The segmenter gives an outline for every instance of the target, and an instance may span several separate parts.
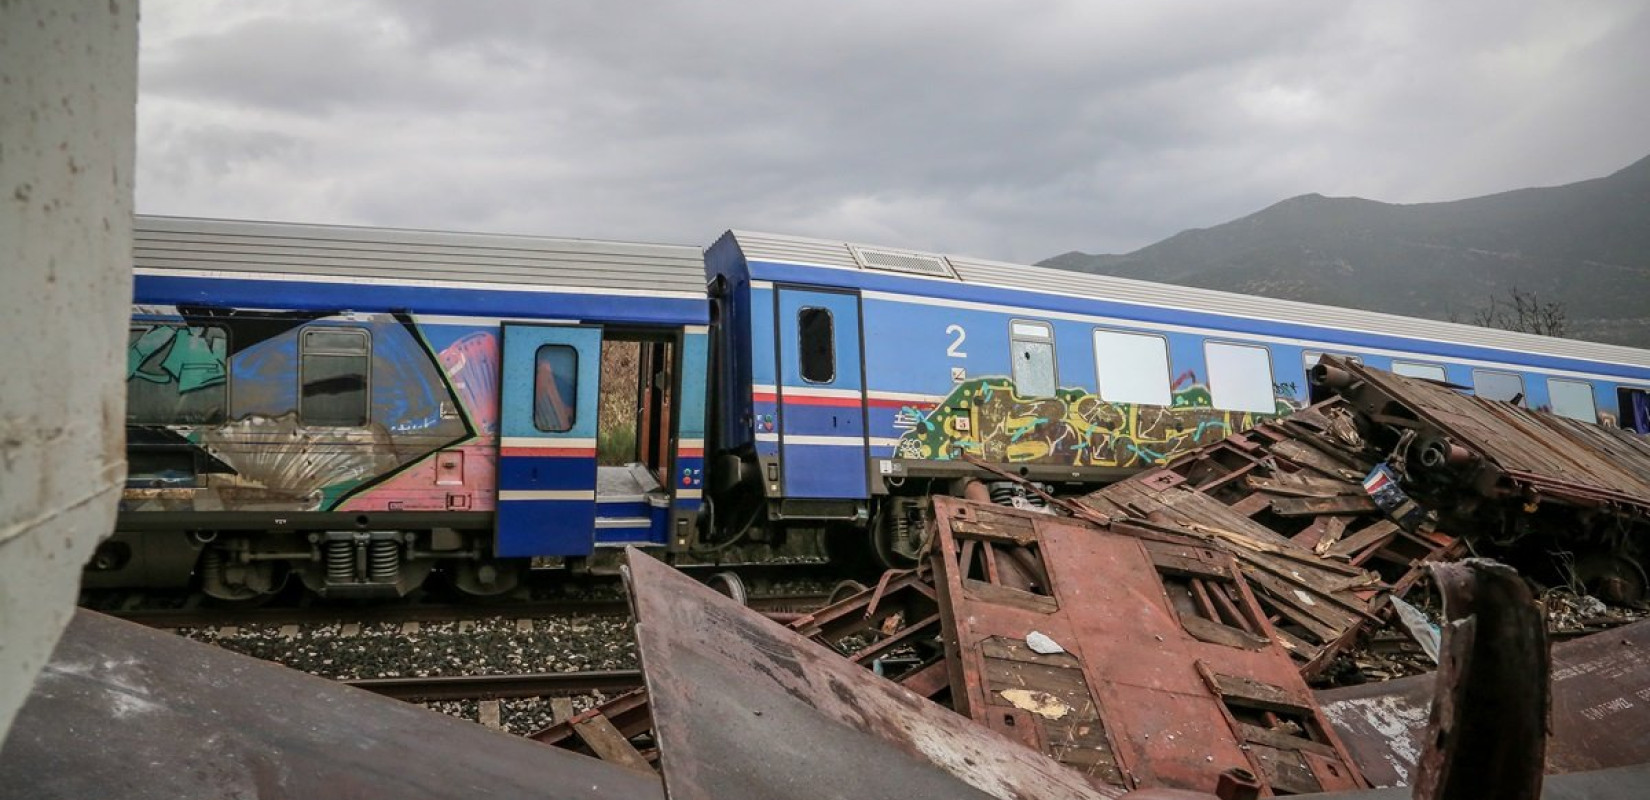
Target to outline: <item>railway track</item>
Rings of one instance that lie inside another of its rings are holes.
[[[389,697],[406,701],[485,700],[535,697],[570,696],[599,693],[616,694],[642,686],[642,676],[639,670],[610,670],[604,671],[507,675],[467,675],[381,678],[346,680],[341,683]]]
[[[517,602],[492,605],[452,604],[317,605],[253,608],[221,608],[202,605],[178,608],[131,608],[97,609],[103,613],[150,627],[171,629],[263,625],[304,625],[338,623],[432,623],[503,618],[527,619],[578,615],[623,616],[629,613],[628,601],[620,599],[566,600]],[[747,599],[748,606],[782,620],[823,606],[828,598],[825,594],[797,594],[753,597]]]

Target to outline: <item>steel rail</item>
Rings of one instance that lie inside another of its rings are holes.
[[[151,609],[108,609],[98,612],[154,628],[197,628],[231,626],[346,623],[368,624],[413,622],[434,623],[494,619],[524,619],[575,616],[628,616],[628,601],[616,599],[574,601],[566,600],[505,603],[496,605],[398,604],[342,606],[271,607],[242,609],[202,607]],[[752,608],[781,618],[822,607],[828,598],[823,594],[751,597],[748,604]]]
[[[338,681],[347,685],[399,700],[477,700],[590,694],[595,692],[618,693],[638,688],[643,684],[640,670],[613,670],[607,671],[502,675],[471,675],[375,678]]]

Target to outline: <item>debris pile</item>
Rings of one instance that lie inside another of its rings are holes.
[[[1541,751],[1540,733],[1518,736],[1545,707],[1506,699],[1543,697],[1545,629],[1524,580],[1545,569],[1545,609],[1566,629],[1585,631],[1627,619],[1585,593],[1631,604],[1646,596],[1635,547],[1650,508],[1650,447],[1635,437],[1457,394],[1452,387],[1394,376],[1326,356],[1313,379],[1336,396],[1084,497],[1055,497],[1011,474],[978,465],[1040,497],[1046,509],[1004,507],[981,499],[937,498],[919,566],[783,628],[729,608],[633,553],[630,576],[648,688],[539,734],[548,743],[639,766],[663,762],[671,797],[768,796],[715,774],[730,769],[767,788],[778,777],[752,754],[780,749],[836,768],[833,796],[843,796],[841,772],[892,771],[866,789],[898,787],[910,756],[962,781],[949,796],[1104,796],[1171,789],[1222,797],[1306,794],[1428,781],[1444,795],[1477,760]],[[1470,552],[1500,554],[1522,569],[1456,581],[1457,608],[1444,615],[1403,601],[1434,566]],[[1442,661],[1441,678],[1423,674],[1354,688],[1400,719],[1364,719],[1307,688],[1356,663],[1356,680],[1407,675]],[[1588,766],[1548,759],[1554,772],[1650,761],[1650,737],[1640,736],[1620,757]],[[1636,699],[1572,711],[1563,699],[1554,708],[1575,720],[1642,706],[1650,687],[1639,687]],[[1474,591],[1499,592],[1526,613],[1516,619],[1469,603]],[[823,718],[871,734],[900,758],[873,756]],[[1462,749],[1427,754],[1428,719]],[[1456,699],[1428,718],[1434,682]],[[1525,794],[1542,776],[1513,770],[1509,783]],[[981,771],[991,741],[1018,743]],[[1497,744],[1476,733],[1500,724],[1510,741]],[[784,776],[789,793],[817,778],[794,773]],[[802,733],[779,745],[780,719]],[[1381,695],[1382,687],[1405,688],[1404,704]],[[1391,768],[1394,749],[1413,756],[1401,770]],[[1503,708],[1480,720],[1487,697]],[[1043,783],[1003,783],[1007,774]]]

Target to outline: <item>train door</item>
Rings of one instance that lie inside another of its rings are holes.
[[[602,331],[600,327],[503,324],[500,444],[497,472],[496,555],[507,557],[589,555],[593,550],[596,506],[596,444]]]
[[[859,296],[851,293],[781,288],[777,295],[778,402],[780,421],[780,447],[783,494],[788,497],[819,498],[862,498],[867,496],[867,449],[865,419],[865,398],[862,386]]]

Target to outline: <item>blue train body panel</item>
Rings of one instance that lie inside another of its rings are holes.
[[[501,556],[585,556],[618,544],[687,545],[691,528],[713,517],[706,492],[757,476],[762,501],[821,500],[796,506],[863,518],[869,502],[899,485],[901,464],[944,465],[970,455],[1003,465],[1142,469],[1311,401],[1307,369],[1318,352],[1357,356],[1370,366],[1431,376],[1572,416],[1650,428],[1650,357],[1639,351],[1525,338],[1350,311],[1339,325],[1332,310],[1200,292],[1121,282],[1099,290],[1089,277],[904,251],[880,254],[846,243],[729,232],[707,249],[203,221],[161,221],[140,248],[128,369],[138,455],[188,453],[189,459],[133,458],[135,486],[169,489],[165,503],[134,490],[128,511],[160,509],[492,514],[494,551]],[[602,345],[618,339],[669,348],[672,383],[658,402],[668,439],[641,470],[597,464]]]

